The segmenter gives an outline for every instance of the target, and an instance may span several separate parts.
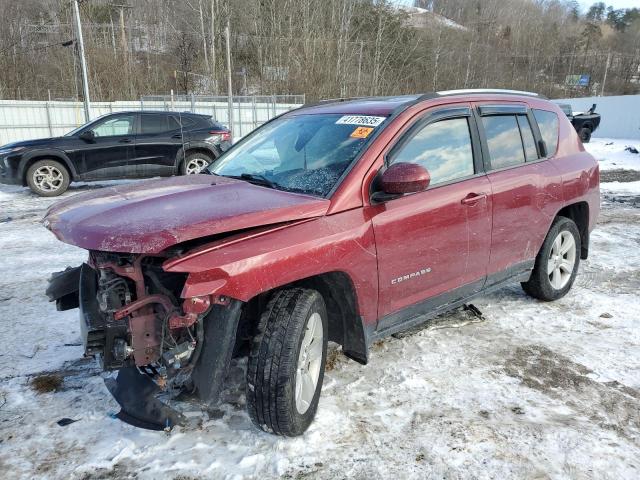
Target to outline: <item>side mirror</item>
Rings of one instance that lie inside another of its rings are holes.
[[[84,130],[79,136],[79,138],[83,140],[88,142],[92,142],[95,138],[95,133],[91,130]]]
[[[392,165],[380,176],[379,186],[382,192],[376,192],[373,199],[377,201],[385,201],[409,193],[414,193],[423,191],[428,188],[430,181],[430,174],[425,168],[417,164],[400,162]]]

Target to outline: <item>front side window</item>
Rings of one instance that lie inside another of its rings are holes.
[[[405,162],[419,164],[428,170],[431,178],[430,185],[435,185],[474,175],[474,167],[471,137],[467,118],[454,118],[439,121],[427,125],[417,132],[391,159],[391,163]]]
[[[135,116],[133,115],[123,115],[121,116],[111,117],[99,123],[91,129],[96,137],[105,137],[114,136],[131,135],[133,131]]]
[[[539,128],[542,138],[546,144],[547,154],[549,157],[554,156],[557,150],[559,131],[559,120],[557,114],[554,112],[543,110],[533,109],[533,113]]]
[[[165,132],[169,129],[167,122],[167,116],[160,114],[142,114],[140,118],[141,119],[140,126],[140,130],[141,134],[153,134]]]
[[[490,159],[491,169],[498,169],[521,164],[525,162],[524,150],[516,115],[496,115],[494,116],[482,116],[482,122],[484,127]]]
[[[257,129],[241,142],[230,149],[209,168],[209,172],[218,175],[243,178],[250,181],[259,179],[261,183],[274,188],[325,197],[332,191],[345,171],[367,144],[386,117],[360,115],[312,114],[286,117],[272,121]]]

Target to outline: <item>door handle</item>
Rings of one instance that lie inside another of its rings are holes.
[[[484,193],[470,193],[460,201],[464,205],[472,206],[479,202],[481,200],[486,199],[487,195]]]
[[[183,138],[182,137],[182,135],[180,134],[175,134],[170,138],[177,139]]]
[[[121,143],[131,143],[131,139],[127,138],[123,139],[122,139],[118,142]]]

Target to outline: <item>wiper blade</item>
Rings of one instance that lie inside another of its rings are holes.
[[[237,176],[229,175],[230,178],[234,178],[244,180],[250,183],[276,189],[280,186],[274,182],[273,182],[264,176],[259,174],[242,173],[241,175]]]

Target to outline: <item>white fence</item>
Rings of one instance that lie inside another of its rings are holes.
[[[585,112],[595,103],[597,106],[595,111],[601,115],[601,122],[599,127],[594,133],[594,137],[640,139],[640,95],[625,95],[621,96],[589,97],[554,100],[552,102],[570,104],[574,112]]]
[[[82,102],[61,102],[0,100],[0,145],[16,141],[62,135],[85,123],[83,106]],[[229,108],[227,97],[201,97],[197,96],[181,97],[144,97],[139,101],[91,102],[92,120],[103,114],[121,111],[140,110],[165,110],[191,112],[211,115],[217,121],[227,126],[229,122]],[[255,96],[233,97],[232,108],[234,139],[240,138],[275,116],[297,107],[304,103],[304,95],[276,95],[272,96]]]

